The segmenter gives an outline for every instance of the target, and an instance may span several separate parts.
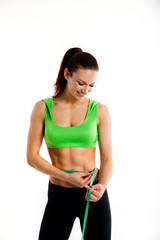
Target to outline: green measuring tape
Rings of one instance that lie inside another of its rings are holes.
[[[90,197],[92,192],[92,188],[90,188],[88,192],[88,197],[85,211],[84,216],[83,228],[82,232],[82,236],[81,240],[83,240],[85,230],[86,226],[87,218],[88,214],[89,206]],[[92,180],[91,178],[90,186],[92,186],[94,178],[95,178],[96,171],[96,167],[94,170],[95,171],[91,173],[92,175]],[[71,173],[78,172],[87,172],[85,171],[79,171],[73,170],[69,170],[59,169],[65,172]]]

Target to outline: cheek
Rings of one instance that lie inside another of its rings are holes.
[[[78,84],[73,82],[71,85],[71,87],[72,89],[77,91],[78,89],[79,91],[80,87]]]
[[[75,84],[71,81],[67,83],[69,84],[68,85],[69,89],[73,90],[75,88]]]
[[[77,91],[81,91],[82,87],[83,86],[80,86],[77,82],[73,81],[68,82],[69,86],[68,84],[69,89],[73,92]]]

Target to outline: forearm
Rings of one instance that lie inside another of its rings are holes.
[[[112,159],[108,159],[103,161],[102,162],[100,166],[99,172],[98,183],[100,183],[104,185],[105,187],[106,188],[109,181],[113,172],[113,161]]]
[[[61,179],[65,181],[69,180],[68,179],[69,174],[59,169],[51,164],[43,158],[38,154],[33,156],[27,157],[27,161],[30,166],[34,168],[43,173],[56,178]]]

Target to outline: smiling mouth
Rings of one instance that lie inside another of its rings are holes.
[[[86,96],[81,94],[77,91],[79,95],[83,97],[84,96]]]

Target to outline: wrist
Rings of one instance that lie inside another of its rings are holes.
[[[57,171],[54,177],[64,181],[68,181],[70,176],[69,177],[70,174],[69,173],[62,170],[58,168],[57,167],[58,173]]]
[[[61,175],[61,179],[64,181],[69,182],[70,178],[70,174],[66,172],[62,171]]]

